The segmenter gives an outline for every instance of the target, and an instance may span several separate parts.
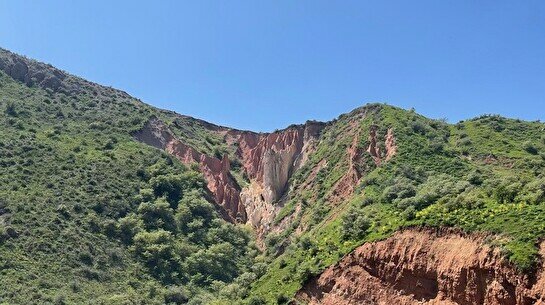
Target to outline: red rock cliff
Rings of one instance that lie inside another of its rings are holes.
[[[263,197],[266,203],[272,203],[278,200],[284,193],[289,179],[294,170],[303,163],[306,156],[304,149],[306,144],[311,140],[316,138],[325,124],[312,122],[308,122],[307,124],[294,126],[281,131],[266,134],[262,134],[232,130],[226,134],[226,139],[228,143],[238,143],[238,154],[242,161],[244,169],[249,179],[255,181],[263,186]]]
[[[339,263],[328,268],[319,276],[309,281],[297,295],[297,299],[313,304],[333,305],[364,304],[391,304],[406,305],[427,304],[464,305],[514,305],[545,304],[543,298],[545,290],[545,270],[540,267],[535,277],[517,272],[503,257],[498,250],[490,247],[485,241],[485,235],[467,235],[451,230],[408,229],[397,233],[386,240],[363,245],[342,259]],[[542,243],[540,255],[545,256],[545,247]]]
[[[237,153],[238,157],[242,162],[243,169],[250,181],[250,187],[242,190],[230,173],[230,166],[228,157],[224,156],[222,160],[201,153],[177,139],[165,124],[156,118],[152,118],[142,129],[134,134],[135,138],[145,143],[164,150],[186,164],[198,163],[215,202],[221,209],[224,216],[227,220],[234,222],[250,222],[255,228],[261,228],[270,224],[278,208],[274,204],[283,196],[286,191],[289,179],[295,170],[304,163],[309,152],[309,143],[317,138],[324,124],[312,122],[302,125],[293,126],[281,131],[270,133],[257,133],[227,129],[216,131],[224,134],[225,141],[229,144],[238,146]]]
[[[246,213],[244,208],[240,203],[240,188],[230,173],[229,159],[225,155],[222,160],[200,153],[193,148],[183,143],[175,137],[166,125],[157,118],[151,118],[144,127],[144,128],[134,134],[135,138],[145,143],[164,150],[185,164],[197,163],[206,181],[215,203],[219,206],[222,214],[226,219],[232,222],[247,222]]]

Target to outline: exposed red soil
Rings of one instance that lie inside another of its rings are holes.
[[[207,183],[207,186],[212,195],[214,201],[220,208],[220,210],[225,219],[234,222],[246,222],[247,218],[244,206],[240,204],[240,188],[230,173],[229,159],[225,155],[222,160],[201,153],[177,139],[163,122],[156,118],[152,118],[143,129],[134,134],[135,138],[145,143],[164,150],[185,164],[197,163]]]
[[[514,305],[545,304],[543,299],[545,288],[545,270],[540,267],[535,276],[518,272],[515,268],[504,259],[499,250],[490,246],[485,235],[467,235],[454,230],[444,229],[408,229],[397,233],[386,240],[363,245],[342,259],[339,263],[328,268],[319,276],[310,280],[297,295],[297,299],[312,305],[392,304],[407,305],[419,304],[472,305],[482,304],[489,305]],[[540,255],[545,256],[545,247],[542,243]]]
[[[356,186],[358,186],[363,174],[366,165],[361,163],[364,157],[364,153],[367,152],[373,159],[376,166],[380,166],[384,162],[388,161],[396,154],[397,150],[393,129],[389,128],[385,137],[384,138],[384,149],[381,149],[380,140],[377,134],[378,126],[373,125],[370,129],[368,139],[369,144],[366,150],[359,146],[360,135],[359,131],[354,135],[352,143],[347,149],[348,169],[344,176],[336,183],[330,196],[329,201],[333,203],[338,203],[352,195]]]
[[[305,146],[310,140],[318,137],[319,133],[325,125],[317,122],[308,122],[303,125],[295,125],[274,133],[256,133],[233,130],[228,131],[226,135],[226,141],[229,143],[238,143],[238,149],[237,153],[241,160],[246,173],[250,179],[260,184],[263,188],[263,195],[265,202],[270,203],[277,201],[284,193],[289,179],[296,168],[301,165]]]
[[[317,138],[325,124],[316,122],[308,122],[303,125],[295,125],[281,131],[266,134],[226,129],[222,131],[228,144],[238,144],[237,155],[241,161],[245,172],[251,182],[251,186],[246,190],[242,190],[230,173],[230,162],[227,155],[220,159],[199,152],[195,149],[176,138],[167,126],[157,118],[152,118],[142,129],[134,134],[135,138],[145,143],[164,150],[178,159],[185,164],[198,163],[214,201],[221,209],[224,216],[227,220],[234,222],[245,222],[250,221],[256,227],[268,226],[274,217],[276,208],[272,205],[283,196],[287,188],[288,181],[293,173],[305,160],[309,152],[308,143]]]

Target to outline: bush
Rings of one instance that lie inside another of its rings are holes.
[[[290,300],[286,295],[282,294],[281,294],[277,296],[276,300],[277,304],[288,304],[288,303]]]
[[[528,141],[523,144],[523,149],[527,152],[534,155],[538,154],[538,150],[536,146],[535,146],[529,141]]]
[[[414,219],[416,216],[416,210],[414,206],[409,206],[403,211],[402,216],[404,219],[409,221]]]
[[[266,299],[260,296],[252,296],[248,301],[247,305],[265,305],[266,303]]]
[[[524,186],[524,187],[520,193],[516,198],[516,201],[526,202],[530,204],[536,204],[545,203],[545,177],[531,182]]]
[[[434,153],[439,153],[443,151],[445,143],[440,139],[434,139],[434,140],[430,142],[429,147],[430,151]]]
[[[169,278],[171,272],[173,272],[177,269],[173,263],[177,261],[177,257],[175,254],[174,240],[172,235],[170,232],[162,230],[151,232],[140,232],[135,235],[133,249],[136,254],[143,259],[146,265],[154,275],[160,278]]]
[[[522,184],[518,182],[514,182],[507,179],[505,179],[501,181],[500,180],[493,192],[494,198],[500,203],[512,203],[515,199],[518,194],[519,190],[522,188]]]
[[[421,134],[425,134],[427,129],[427,126],[423,123],[419,121],[416,121],[411,123],[411,128],[413,131],[413,132]]]
[[[352,208],[342,217],[342,232],[343,239],[353,239],[358,240],[363,238],[366,234],[371,225],[371,221],[364,215],[362,215],[360,211],[356,209]]]
[[[393,203],[395,199],[400,199],[412,197],[416,195],[416,191],[414,187],[410,181],[406,179],[398,179],[394,184],[390,186],[385,188],[382,194],[382,200],[386,203]]]
[[[174,213],[168,202],[164,198],[159,198],[152,203],[146,202],[141,203],[138,209],[138,213],[141,217],[144,223],[144,225],[148,230],[161,228],[170,231],[174,231],[176,228],[176,224],[174,220]]]
[[[481,174],[475,171],[469,174],[467,179],[469,183],[474,184],[472,185],[477,185],[477,186],[482,184],[483,183],[483,179]]]
[[[14,103],[11,102],[6,105],[5,114],[9,116],[16,117],[18,114],[16,107]]]
[[[460,146],[470,146],[472,143],[471,139],[467,137],[463,138],[461,138],[461,139],[457,141],[457,145]]]
[[[122,241],[126,244],[132,243],[133,238],[138,232],[142,231],[143,225],[142,221],[134,215],[129,215],[129,216],[119,219],[118,224],[118,229],[119,235]]]
[[[177,304],[175,305],[183,304],[187,303],[189,300],[187,293],[182,287],[175,286],[171,286],[166,289],[166,290],[164,294],[164,299],[166,304]]]
[[[451,211],[453,210],[462,208],[467,209],[474,209],[483,207],[485,203],[483,199],[477,193],[473,192],[465,193],[460,194],[454,198],[450,198],[445,204],[447,208],[447,210]]]

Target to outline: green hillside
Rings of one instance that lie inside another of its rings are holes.
[[[329,122],[322,131],[305,163],[291,175],[283,206],[271,226],[283,229],[267,233],[263,241],[257,240],[250,225],[228,223],[221,216],[210,195],[198,166],[187,166],[165,152],[137,141],[131,136],[153,117],[159,117],[180,140],[202,153],[220,158],[227,153],[231,161],[231,173],[238,184],[245,186],[248,182],[236,152],[238,144],[226,141],[222,133],[226,128],[149,106],[121,91],[91,83],[48,66],[0,49],[0,288],[0,304],[287,304],[307,280],[334,263],[363,243],[386,238],[401,228],[413,226],[456,227],[468,232],[482,231],[502,236],[495,245],[522,272],[530,272],[537,264],[537,244],[545,235],[545,124],[487,115],[454,124],[426,118],[412,111],[381,104],[369,104]],[[378,157],[369,153],[370,146],[378,152]]]
[[[545,124],[538,122],[527,122],[490,115],[454,124],[428,119],[416,113],[389,106],[376,104],[366,106],[340,118],[328,127],[315,155],[299,175],[305,176],[312,166],[324,158],[335,161],[318,181],[318,193],[310,191],[301,221],[310,223],[305,233],[291,240],[286,250],[280,255],[275,255],[266,274],[253,284],[251,302],[279,303],[289,299],[312,276],[317,274],[363,243],[386,238],[400,228],[414,226],[454,226],[469,232],[479,231],[496,233],[505,237],[499,245],[509,259],[523,272],[529,271],[537,261],[537,243],[545,234]],[[360,162],[366,171],[352,198],[334,206],[323,203],[323,199],[346,165],[341,157],[351,141],[346,135],[346,128],[354,121],[358,117],[359,147],[369,147],[368,135],[370,126],[378,126],[379,137],[384,136],[390,127],[394,130],[398,149],[396,157],[379,167],[373,165],[369,154]],[[359,119],[361,111],[365,113],[364,119]],[[289,231],[282,236],[293,236]]]
[[[234,282],[238,276],[252,277],[253,258],[256,254],[248,229],[227,223],[220,218],[213,205],[204,199],[205,189],[201,175],[158,150],[133,140],[131,133],[140,128],[151,115],[160,116],[170,123],[179,118],[176,114],[152,108],[120,91],[96,85],[70,76],[80,89],[77,93],[23,84],[0,71],[0,279],[0,304],[180,304],[189,301],[193,304],[205,303],[212,287]],[[206,132],[196,123],[186,128],[193,132]],[[204,136],[194,139],[196,144],[204,142]],[[15,56],[3,50],[0,55],[6,57]]]

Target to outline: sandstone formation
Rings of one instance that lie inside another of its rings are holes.
[[[139,131],[134,134],[135,138],[154,147],[164,150],[178,159],[185,164],[198,163],[214,201],[221,209],[222,213],[226,219],[232,222],[249,222],[256,228],[259,234],[265,231],[282,205],[276,204],[286,192],[288,181],[295,170],[304,163],[310,152],[310,144],[316,140],[324,124],[315,122],[290,127],[284,130],[267,134],[262,134],[244,131],[215,129],[219,132],[223,132],[227,143],[238,146],[237,155],[242,163],[243,169],[250,181],[250,185],[242,190],[230,173],[230,162],[227,155],[220,159],[199,152],[175,137],[166,125],[155,116]]]
[[[234,130],[227,131],[226,138],[227,143],[237,143],[238,147],[237,154],[241,160],[245,172],[250,180],[250,185],[241,191],[241,199],[246,209],[248,220],[260,235],[267,231],[282,204],[278,202],[287,191],[289,179],[296,169],[303,165],[312,151],[320,132],[326,124],[317,122],[308,122],[303,125],[295,125],[283,130],[272,133],[261,134]]]
[[[221,209],[222,215],[228,220],[232,222],[246,222],[246,215],[244,207],[240,203],[240,188],[230,173],[229,159],[225,155],[222,160],[208,156],[197,151],[193,148],[183,143],[175,137],[165,124],[156,118],[153,118],[145,124],[144,128],[134,134],[135,138],[154,147],[164,150],[185,164],[197,163],[207,183],[207,186],[211,193],[214,201]]]
[[[535,276],[518,272],[507,262],[498,249],[492,248],[484,235],[466,235],[454,230],[444,229],[408,229],[397,233],[383,241],[365,244],[346,256],[337,264],[328,268],[319,276],[310,280],[297,295],[298,299],[312,305],[392,304],[407,305],[423,304],[468,305],[518,305],[545,304],[543,299],[545,288],[545,270],[541,267]],[[542,244],[540,253],[543,259],[545,253],[545,244]]]
[[[205,179],[213,201],[218,207],[224,218],[228,221],[251,224],[258,237],[258,241],[262,242],[264,235],[272,230],[276,232],[290,225],[290,217],[273,228],[272,224],[285,203],[290,179],[295,171],[305,164],[318,145],[322,130],[326,127],[326,123],[310,121],[301,125],[293,125],[285,129],[271,133],[258,133],[236,130],[209,124],[195,120],[209,131],[221,136],[226,144],[237,149],[234,156],[240,163],[242,171],[248,179],[248,184],[242,188],[231,174],[230,161],[226,154],[220,159],[200,152],[177,137],[173,133],[162,121],[155,117],[150,119],[144,127],[132,135],[138,140],[163,150],[179,159],[183,164],[197,163]],[[365,155],[370,156],[377,166],[393,157],[397,150],[393,130],[389,129],[384,137],[378,138],[375,125],[370,129],[368,137],[369,147],[360,147],[359,119],[351,122],[354,132],[352,143],[346,150],[348,168],[346,172],[337,182],[326,200],[333,204],[340,202],[351,195],[368,167],[365,161]],[[327,166],[329,160],[325,159],[320,161],[300,187],[308,187],[312,185],[319,170]],[[191,120],[191,118],[181,116],[180,119]],[[296,211],[301,209],[297,206]]]
[[[360,180],[367,168],[361,168],[366,166],[363,161],[365,151],[371,156],[376,166],[380,166],[383,162],[387,162],[396,154],[397,150],[393,129],[389,128],[384,139],[380,139],[377,133],[378,126],[372,125],[369,131],[368,140],[369,144],[366,150],[360,146],[360,139],[361,137],[359,129],[354,135],[351,144],[347,149],[348,169],[342,178],[336,184],[329,200],[330,202],[335,203],[342,201],[352,195],[355,189],[359,184]],[[352,129],[357,129],[358,121],[352,123]],[[382,145],[385,149],[380,149]]]
[[[381,164],[382,162],[390,160],[395,154],[397,150],[397,147],[395,142],[395,138],[393,134],[393,129],[389,128],[385,137],[384,146],[384,150],[378,145],[378,141],[377,132],[378,126],[374,125],[370,127],[369,142],[369,146],[366,151],[372,156],[377,166]]]

